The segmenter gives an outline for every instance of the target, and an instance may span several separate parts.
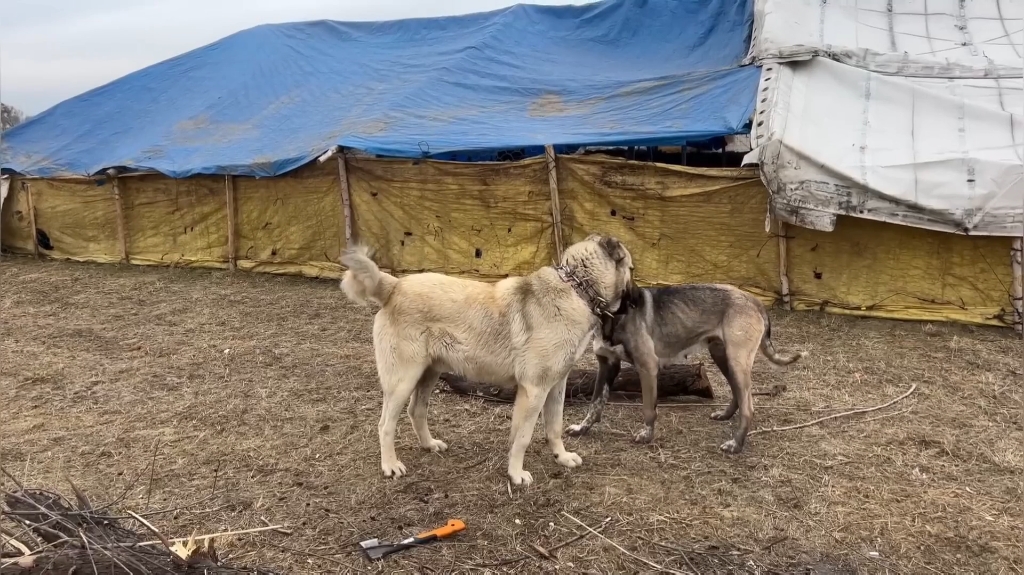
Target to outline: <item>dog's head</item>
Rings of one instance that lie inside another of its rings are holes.
[[[634,298],[640,297],[639,290],[632,278],[633,264],[631,254],[624,244],[615,237],[601,234],[591,234],[583,240],[568,247],[563,254],[561,263],[576,269],[591,282],[600,295],[607,300],[609,310],[616,311],[624,301],[635,301]]]

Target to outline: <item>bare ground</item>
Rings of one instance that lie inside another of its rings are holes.
[[[487,569],[498,572],[653,572],[652,564],[683,572],[962,572],[1021,573],[1024,563],[1022,344],[1007,330],[853,319],[810,313],[773,313],[773,335],[779,349],[811,351],[804,361],[781,371],[758,359],[754,376],[759,388],[786,383],[786,393],[756,399],[756,426],[769,427],[798,423],[847,409],[882,404],[917,383],[918,392],[887,409],[794,430],[753,436],[739,457],[718,452],[731,427],[709,420],[711,405],[661,405],[655,444],[640,447],[630,442],[641,421],[637,405],[612,405],[588,438],[566,440],[585,460],[581,469],[559,468],[537,434],[526,461],[537,483],[526,489],[510,489],[504,475],[510,406],[446,393],[435,393],[430,410],[431,429],[452,448],[442,456],[417,450],[407,420],[400,424],[398,449],[411,474],[397,482],[380,476],[376,428],[380,404],[370,337],[371,311],[347,304],[335,283],[238,273],[91,265],[4,258],[0,268],[0,462],[28,485],[66,491],[65,473],[96,501],[124,500],[118,506],[140,512],[186,506],[150,519],[172,536],[284,523],[295,533],[242,535],[221,543],[221,551],[243,564],[276,566],[289,572],[464,572],[535,551],[530,543],[549,548],[584,531],[570,516],[594,527],[610,517],[602,533],[631,555],[593,535],[560,549],[555,560],[534,558]],[[354,551],[354,542],[371,537],[393,539],[444,523],[450,517],[462,518],[469,528],[450,542],[408,551],[372,565]],[[566,409],[566,424],[580,420],[586,407],[579,403]],[[721,375],[709,369],[720,401],[729,397]]]

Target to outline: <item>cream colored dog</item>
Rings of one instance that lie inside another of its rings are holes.
[[[394,442],[397,420],[408,401],[408,414],[421,447],[435,452],[447,450],[447,444],[432,437],[426,421],[427,403],[440,373],[446,371],[494,385],[518,386],[512,417],[508,474],[515,485],[532,483],[532,475],[523,469],[524,456],[542,407],[548,444],[560,464],[571,469],[583,463],[579,455],[566,451],[561,437],[566,376],[587,347],[598,323],[598,316],[618,307],[623,293],[633,288],[631,254],[616,238],[594,234],[566,249],[560,265],[542,268],[530,275],[487,284],[428,272],[397,278],[381,271],[362,246],[350,249],[341,258],[347,269],[340,286],[349,298],[360,303],[374,302],[382,307],[375,316],[373,333],[376,362],[384,396],[379,428],[382,469],[386,477],[401,477],[407,469],[396,456]]]

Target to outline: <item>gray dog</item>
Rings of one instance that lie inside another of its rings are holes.
[[[657,398],[657,376],[659,367],[682,363],[692,354],[707,348],[716,365],[728,381],[732,394],[729,406],[711,415],[712,419],[723,421],[731,419],[738,410],[740,415],[739,425],[733,438],[720,446],[722,450],[733,454],[742,451],[753,417],[752,392],[752,365],[758,350],[775,365],[789,365],[806,354],[779,355],[770,338],[770,320],[764,307],[755,297],[732,286],[715,284],[691,284],[657,288],[633,289],[614,314],[603,319],[601,337],[595,337],[593,346],[599,365],[591,406],[584,422],[566,429],[570,436],[582,436],[599,420],[612,384],[619,373],[621,362],[626,361],[635,367],[641,379],[645,428],[635,436],[635,442],[646,443],[653,439]]]

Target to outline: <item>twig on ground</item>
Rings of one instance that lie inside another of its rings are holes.
[[[152,533],[158,537],[171,556],[173,562],[180,562],[183,558],[178,555],[174,550],[172,545],[168,539],[148,521],[132,511],[125,511]]]
[[[906,409],[894,412],[884,414],[864,419],[854,421],[849,423],[864,423],[905,414],[911,411],[911,407],[906,408]]]
[[[675,575],[685,575],[683,572],[668,568],[638,556],[626,550],[614,542],[603,535],[595,531],[585,524],[568,513],[563,511],[562,514],[579,524],[589,531],[593,533],[616,548],[623,553],[654,568],[664,572],[671,573]]]
[[[793,430],[807,427],[829,420],[851,415],[876,411],[892,405],[911,395],[917,388],[917,384],[913,384],[908,391],[886,403],[877,406],[848,411],[827,416],[803,423],[789,426],[756,429],[748,433],[748,437],[756,434],[773,432]]]
[[[95,562],[89,548],[88,540],[83,532],[79,531],[79,535],[84,543],[86,551],[89,552],[88,556],[93,569],[94,574],[98,574],[98,570]]]
[[[585,538],[592,533],[597,533],[604,529],[611,520],[611,517],[604,519],[598,527],[592,530],[589,529],[578,535],[559,544],[553,546],[547,549],[550,554],[562,548],[572,544]],[[475,564],[471,567],[484,568],[503,566],[534,558],[528,554],[523,555],[494,563],[482,564]]]
[[[93,509],[93,511],[104,511],[122,502],[128,495],[138,482],[142,475],[140,474],[134,478],[120,495],[112,501],[102,506]]]
[[[192,510],[188,508],[212,499],[214,497],[206,497],[195,502],[176,507],[142,513],[137,514],[143,517],[149,517],[182,511],[185,511],[190,514],[202,514],[213,513],[229,506],[226,504],[211,508],[199,510]],[[61,515],[70,516],[87,516],[93,519],[107,521],[133,519],[132,515],[108,515],[99,513],[74,510],[63,511]],[[5,510],[4,514],[13,517],[25,515],[37,515],[38,513],[34,511],[17,511]]]
[[[79,510],[85,512],[90,512],[92,509],[92,504],[89,498],[82,492],[81,492],[77,486],[67,474],[65,477],[75,495],[79,505]]]
[[[16,478],[16,477],[6,470],[7,469],[0,464],[0,472],[11,480],[18,488],[20,490],[24,491],[24,487]]]
[[[218,483],[219,477],[219,471],[221,463],[219,459],[215,470],[211,492],[211,496],[215,495]]]
[[[283,528],[278,528],[273,530],[277,532],[284,535],[292,535],[293,531]],[[261,516],[260,519],[267,527],[272,527],[272,523],[265,518]]]
[[[8,544],[20,551],[25,555],[31,554],[32,552],[29,548],[16,539],[16,535],[0,526],[0,534],[7,538],[3,540],[3,544]]]
[[[541,546],[533,542],[529,542],[528,545],[543,557],[549,560],[556,560],[549,550],[545,549]]]
[[[150,506],[151,497],[154,479],[155,463],[159,449],[159,441],[155,441],[153,455],[151,462],[148,485],[147,489],[146,506],[147,510]]]
[[[220,532],[211,534],[192,537],[178,538],[166,540],[171,543],[182,542],[186,542],[190,540],[198,541],[220,537],[235,535],[248,534],[269,531],[276,531],[285,527],[282,525],[271,525],[271,526],[241,530]],[[165,543],[163,541],[157,540],[153,540],[127,545],[130,547],[148,546]]]

